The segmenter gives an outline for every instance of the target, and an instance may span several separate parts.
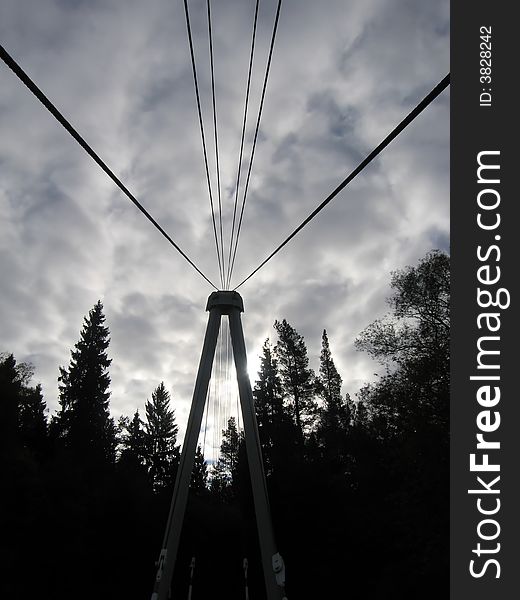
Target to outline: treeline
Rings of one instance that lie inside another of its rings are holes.
[[[263,343],[260,372],[253,391],[276,538],[287,567],[287,597],[309,599],[338,595],[353,598],[438,598],[448,595],[448,547],[449,258],[434,250],[413,267],[392,273],[389,315],[369,325],[355,340],[359,349],[370,353],[386,367],[383,375],[358,391],[356,401],[341,392],[342,382],[331,353],[327,332],[323,331],[318,372],[311,368],[304,339],[287,320],[275,321],[275,340]],[[2,598],[149,598],[180,456],[174,404],[163,382],[158,385],[144,405],[144,411],[114,421],[109,412],[109,333],[100,301],[87,315],[68,367],[59,369],[59,408],[49,419],[40,386],[31,386],[32,368],[5,354],[0,359],[0,396],[3,408],[1,466],[5,491],[2,495]],[[264,597],[255,519],[243,436],[232,417],[223,432],[219,460],[209,468],[198,448],[173,588],[175,598],[187,598],[191,557],[196,557],[193,598],[244,598],[243,558],[247,556],[250,599]]]

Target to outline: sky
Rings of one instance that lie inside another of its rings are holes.
[[[0,350],[35,365],[34,383],[41,382],[50,415],[58,408],[58,366],[67,366],[85,315],[101,298],[110,332],[111,413],[116,417],[139,411],[161,380],[170,391],[183,439],[207,319],[206,302],[212,288],[189,266],[2,62],[0,75]],[[236,286],[299,224],[449,71],[449,2],[425,0],[283,0],[233,278]],[[218,282],[218,269],[182,0],[3,0],[0,6],[0,42],[177,243],[212,281]],[[334,360],[343,380],[343,393],[354,394],[383,368],[353,346],[355,338],[371,321],[386,314],[391,271],[413,265],[431,249],[449,250],[449,88],[290,243],[239,290],[244,300],[243,326],[253,380],[264,339],[276,340],[273,321],[286,318],[306,340],[311,367],[318,371],[322,330],[327,330]],[[212,18],[225,254],[229,245],[254,7],[254,0],[221,0],[212,3]],[[215,176],[206,2],[190,0],[189,5],[212,180]],[[261,0],[244,157],[249,159],[277,0]]]

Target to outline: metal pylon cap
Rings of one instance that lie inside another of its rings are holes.
[[[217,307],[225,314],[230,312],[234,308],[238,308],[240,312],[244,312],[244,308],[243,301],[239,293],[235,291],[215,291],[209,296],[206,308],[206,312]]]

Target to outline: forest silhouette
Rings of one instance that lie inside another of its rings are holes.
[[[311,369],[304,338],[284,319],[274,322],[274,337],[263,344],[258,377],[252,386],[276,540],[287,567],[286,589],[289,600],[340,597],[359,599],[436,599],[449,596],[449,311],[450,289],[449,256],[435,249],[414,265],[392,273],[388,315],[368,325],[356,338],[356,348],[370,354],[383,365],[383,374],[352,395],[342,393],[342,380],[334,362],[327,332],[323,331],[318,369]],[[0,435],[3,492],[0,497],[2,570],[0,597],[18,599],[140,599],[150,597],[180,455],[174,398],[161,381],[136,413],[114,420],[110,413],[109,330],[100,301],[86,316],[68,366],[59,368],[59,406],[49,418],[41,386],[31,384],[35,369],[8,353],[0,355],[0,394],[3,410]],[[172,589],[174,598],[187,598],[191,558],[196,557],[192,599],[244,598],[243,558],[247,556],[250,600],[265,599],[245,443],[234,417],[223,432],[219,460],[209,466],[198,448]]]

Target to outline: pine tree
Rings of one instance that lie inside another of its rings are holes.
[[[311,429],[317,412],[317,406],[314,399],[315,385],[315,376],[313,370],[309,368],[309,363],[306,346],[303,338],[285,319],[280,322],[275,320],[274,327],[280,337],[275,348],[279,366],[284,395],[287,399],[293,410],[294,419],[300,440],[303,441],[305,432]]]
[[[115,426],[109,412],[109,391],[110,379],[108,371],[111,361],[106,354],[109,343],[109,329],[104,325],[105,319],[102,302],[98,301],[84,321],[79,340],[71,352],[71,360],[67,369],[60,367],[59,386],[60,396],[59,400],[60,408],[53,424],[68,450],[74,453],[76,459],[83,462],[112,464],[115,457]]]
[[[146,402],[145,407],[146,416],[145,431],[146,459],[153,485],[156,491],[171,485],[174,481],[179,459],[179,447],[175,445],[177,439],[178,427],[176,423],[174,410],[170,408],[170,394],[166,389],[163,382],[152,392],[152,400]]]

